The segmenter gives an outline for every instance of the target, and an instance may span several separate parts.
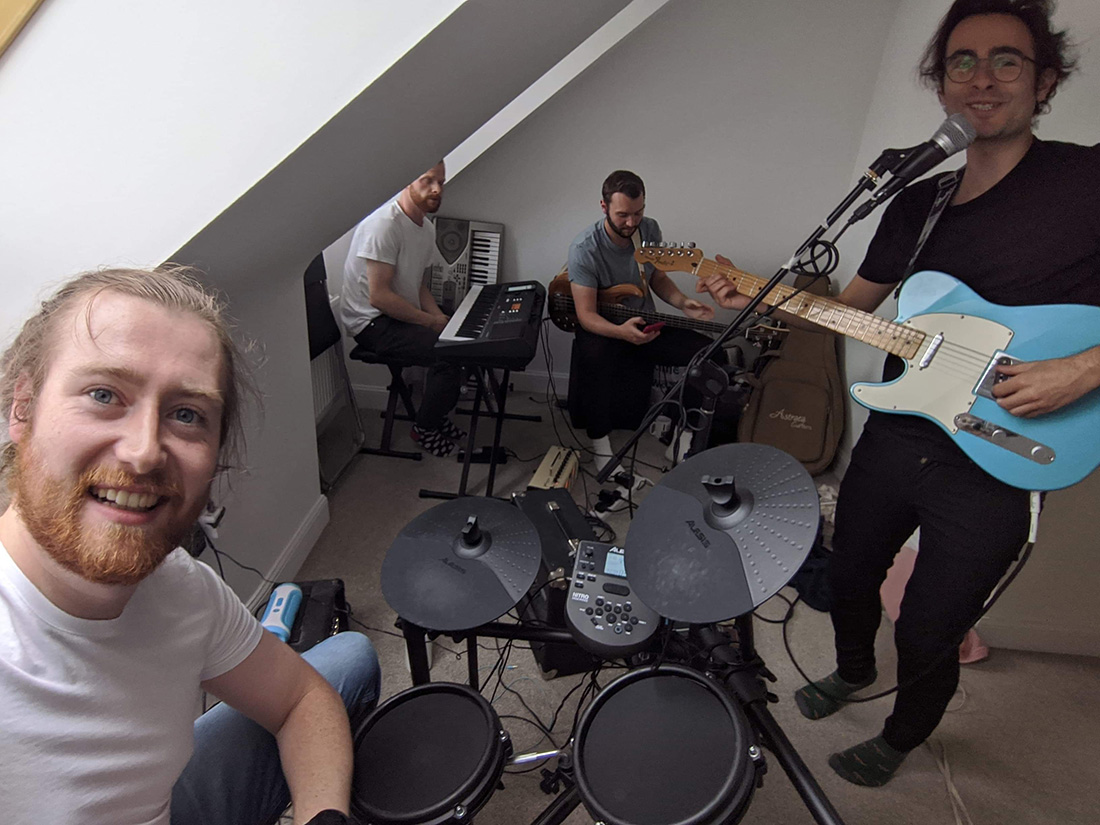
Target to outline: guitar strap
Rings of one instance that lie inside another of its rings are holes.
[[[943,176],[938,182],[936,195],[930,210],[903,275],[894,293],[896,301],[904,284],[913,272],[918,256],[939,219],[954,195],[962,176],[960,170],[955,170]]]
[[[649,291],[645,270],[645,265],[641,261],[637,261],[640,282],[643,296],[647,296]],[[641,249],[641,229],[639,225],[638,230],[633,233],[632,238],[635,251]]]

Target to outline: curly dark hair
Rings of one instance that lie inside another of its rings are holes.
[[[937,91],[942,91],[945,75],[946,47],[951,34],[959,23],[967,18],[978,15],[998,14],[1012,16],[1020,20],[1030,32],[1035,51],[1036,84],[1044,71],[1049,69],[1054,72],[1054,81],[1045,100],[1036,102],[1034,115],[1046,113],[1060,83],[1075,70],[1077,63],[1066,30],[1053,30],[1051,20],[1055,5],[1054,0],[956,0],[941,20],[938,28],[926,47],[919,65],[919,74],[925,84]]]
[[[606,178],[602,187],[602,200],[609,205],[613,194],[621,192],[629,198],[634,199],[645,195],[645,187],[641,178],[633,172],[625,170],[617,170]]]

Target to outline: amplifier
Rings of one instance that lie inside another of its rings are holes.
[[[288,640],[289,646],[301,654],[326,638],[349,629],[349,619],[350,609],[345,597],[344,581],[339,579],[294,582],[302,589],[302,600]]]
[[[561,488],[535,489],[513,495],[513,502],[533,523],[539,535],[542,553],[540,568],[528,598],[521,600],[518,609],[521,619],[539,622],[554,629],[567,629],[564,613],[569,590],[545,584],[549,579],[570,575],[574,565],[573,543],[596,539],[595,534],[567,490]],[[532,642],[531,649],[545,679],[584,672],[600,665],[601,661],[576,645]]]
[[[579,461],[577,451],[554,444],[550,448],[528,484],[528,490],[535,489],[570,488],[579,468]]]

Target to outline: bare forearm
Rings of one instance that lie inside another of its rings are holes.
[[[444,314],[437,304],[433,295],[427,285],[422,284],[420,290],[420,303],[424,311],[432,315],[440,316]]]
[[[293,709],[276,735],[284,774],[289,787],[294,807],[294,825],[303,825],[320,811],[334,809],[348,814],[353,757],[351,736],[346,711],[338,694],[325,682],[310,690]]]
[[[1100,387],[1100,347],[1095,347],[1071,357],[1079,371],[1080,377],[1081,395]]]
[[[687,297],[676,285],[668,275],[661,271],[656,271],[650,279],[650,285],[653,292],[665,302],[678,309],[682,309]]]
[[[382,291],[371,295],[371,304],[386,315],[400,321],[425,326],[431,326],[435,317],[430,312],[426,312],[417,307],[393,291]]]
[[[612,322],[595,312],[590,312],[578,311],[578,321],[585,330],[593,334],[611,338],[622,338],[620,325]]]

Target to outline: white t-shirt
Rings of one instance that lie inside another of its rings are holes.
[[[0,819],[13,825],[108,823],[115,825],[168,825],[171,791],[193,751],[193,722],[201,710],[201,681],[227,673],[254,650],[264,632],[233,592],[207,567],[178,548],[140,585],[120,616],[112,620],[81,620],[58,609],[34,587],[0,544]]]
[[[372,260],[393,265],[395,269],[393,291],[421,310],[420,292],[435,242],[435,224],[427,218],[420,227],[407,216],[395,198],[377,209],[356,227],[344,268],[344,278],[340,310],[341,320],[349,335],[355,336],[382,312],[371,305],[368,281],[366,275],[366,260]]]

